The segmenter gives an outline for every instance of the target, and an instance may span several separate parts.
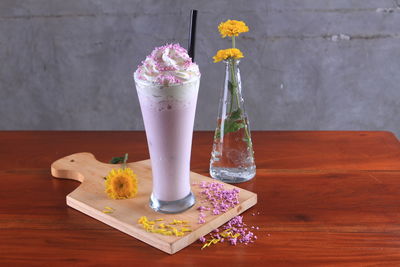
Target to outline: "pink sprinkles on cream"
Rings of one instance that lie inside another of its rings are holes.
[[[168,85],[169,84],[180,84],[184,81],[176,76],[174,72],[180,71],[184,71],[191,67],[194,64],[188,54],[186,49],[182,47],[178,44],[167,44],[167,45],[156,47],[149,56],[147,56],[145,61],[142,61],[137,70],[137,77],[142,80],[146,80],[146,75],[155,77],[154,82],[158,84]]]
[[[169,74],[164,74],[166,75],[162,75],[158,76],[156,80],[158,84],[165,84],[163,85],[170,84],[181,83],[182,81],[174,76]]]

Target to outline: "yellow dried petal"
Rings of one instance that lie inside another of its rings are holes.
[[[156,223],[165,219],[159,218],[161,219],[156,219],[153,221],[149,220],[146,216],[143,216],[138,219],[138,223],[142,225],[143,228],[148,232],[171,236],[172,235],[179,236],[177,237],[182,236],[187,232],[191,232],[192,230],[184,227],[180,230],[172,225],[184,224],[182,223],[188,221],[182,221],[174,219],[170,224],[162,223],[157,223],[159,224]],[[190,224],[185,226],[190,227]],[[166,230],[169,229],[171,230]]]
[[[205,243],[202,247],[201,249],[203,249],[209,246],[210,244],[209,243]]]

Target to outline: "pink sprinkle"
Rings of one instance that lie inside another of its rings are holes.
[[[192,60],[190,57],[189,59],[185,61],[184,65],[184,69],[185,67],[186,69],[190,67],[191,64],[192,66]]]
[[[211,215],[218,215],[225,212],[239,204],[239,189],[235,188],[231,190],[229,189],[225,189],[223,183],[213,182],[208,182],[203,181],[198,185],[202,189],[200,193],[203,198],[202,203],[208,203],[210,206],[203,205],[198,208],[199,212],[200,212],[199,217],[205,217],[203,212],[211,210]]]
[[[199,206],[198,209],[200,211],[205,211],[206,209],[207,208],[203,206]]]
[[[206,241],[205,237],[203,236],[204,237],[200,237],[199,240],[200,242],[205,243]]]
[[[166,75],[161,75],[157,77],[157,83],[161,84],[166,85],[177,83],[182,83],[182,81],[178,78],[174,76],[169,74],[164,74]]]
[[[214,215],[219,215],[220,213],[220,211],[216,209],[214,209],[212,213]]]
[[[246,245],[253,243],[257,240],[257,236],[255,236],[253,232],[249,231],[245,226],[246,225],[243,221],[243,216],[236,216],[229,221],[221,227],[221,230],[220,229],[216,229],[209,234],[212,239],[219,239],[221,243],[225,239],[232,245],[237,245],[238,243]],[[220,236],[220,231],[228,231],[231,235],[223,239],[221,235]],[[254,226],[250,227],[254,229]],[[232,237],[236,235],[238,236],[236,237]]]

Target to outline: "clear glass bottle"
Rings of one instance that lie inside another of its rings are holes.
[[[250,132],[248,118],[244,106],[244,101],[242,93],[240,73],[238,65],[240,60],[230,58],[225,61],[226,67],[226,72],[224,86],[219,103],[219,111],[217,119],[217,126],[214,137],[213,146],[210,163],[210,176],[227,183],[238,183],[247,181],[251,179],[255,176],[256,170],[253,147]]]

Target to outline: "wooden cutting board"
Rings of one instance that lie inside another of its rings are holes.
[[[257,203],[257,195],[247,190],[240,189],[239,198],[240,204],[220,215],[212,215],[208,213],[204,224],[198,224],[199,211],[196,209],[201,205],[200,186],[195,184],[202,181],[211,182],[217,182],[213,179],[191,172],[192,191],[196,197],[196,203],[191,209],[179,214],[163,214],[153,211],[149,206],[149,199],[152,189],[151,169],[150,160],[140,161],[126,164],[138,175],[138,193],[135,198],[123,200],[115,200],[108,198],[105,192],[104,178],[112,168],[119,168],[121,165],[108,164],[97,161],[91,153],[77,153],[57,160],[51,166],[51,172],[54,177],[71,179],[80,181],[81,185],[66,197],[67,205],[142,241],[167,253],[172,254],[187,246]],[[174,220],[188,220],[193,231],[179,237],[146,232],[137,221],[142,216],[146,216],[151,220],[162,218],[170,223]],[[104,213],[105,207],[113,208],[113,213]],[[235,186],[223,183],[226,189],[231,189]]]

